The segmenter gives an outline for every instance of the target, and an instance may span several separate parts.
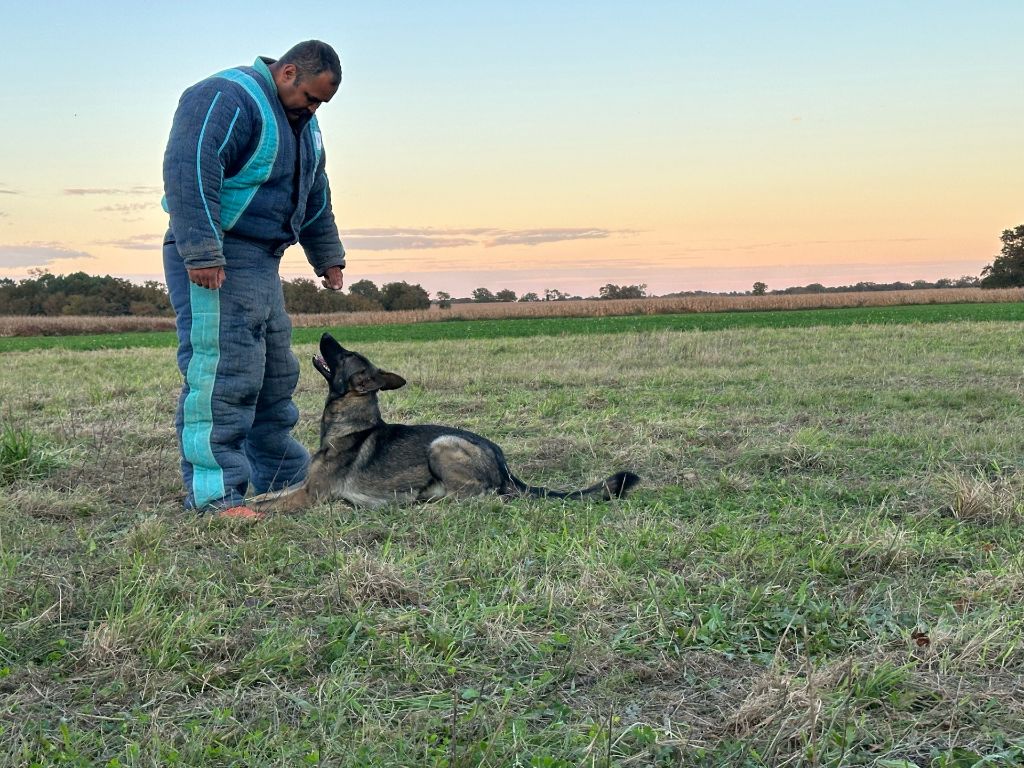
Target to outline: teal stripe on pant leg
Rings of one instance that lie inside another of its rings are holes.
[[[187,368],[186,378],[189,388],[184,404],[184,424],[182,434],[182,446],[185,457],[192,465],[192,488],[195,505],[199,508],[226,495],[223,471],[214,457],[211,441],[213,425],[212,398],[220,356],[219,336],[220,316],[220,292],[190,284],[191,323],[190,336],[192,355]]]

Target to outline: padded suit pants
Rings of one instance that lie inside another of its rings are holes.
[[[276,490],[304,480],[309,464],[309,452],[290,435],[299,413],[291,398],[299,377],[299,364],[291,349],[291,323],[285,311],[277,256],[255,245],[227,237],[224,243],[226,280],[219,290],[204,289],[191,283],[175,242],[165,243],[163,252],[166,280],[175,315],[179,343],[177,361],[184,380],[176,415],[183,479],[187,491],[186,508],[224,508],[242,504],[246,495]]]

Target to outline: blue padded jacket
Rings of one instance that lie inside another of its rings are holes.
[[[316,274],[322,276],[330,266],[345,266],[345,257],[332,209],[321,134],[315,117],[308,115],[293,129],[282,106],[268,65],[274,61],[260,56],[251,67],[238,67],[220,72],[187,89],[179,101],[163,161],[164,195],[163,206],[170,216],[170,238],[174,240],[187,268],[224,266],[224,237],[237,237],[260,245],[279,257],[289,245],[300,242]]]

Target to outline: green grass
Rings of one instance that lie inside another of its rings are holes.
[[[940,323],[956,321],[1024,321],[1024,303],[945,304],[778,311],[763,311],[569,318],[514,318],[498,320],[460,320],[372,326],[347,326],[334,329],[338,337],[350,345],[386,341],[426,341],[513,338],[549,336],[701,330],[708,331],[747,328],[803,328],[807,327],[915,323]],[[141,332],[55,337],[0,337],[0,353],[36,349],[61,349],[88,350],[169,347],[177,344],[174,332]],[[299,328],[294,331],[295,343],[316,342],[325,328]]]
[[[573,766],[1015,766],[1024,762],[1024,462],[1020,400],[1019,321],[743,328],[694,332],[663,330],[549,337],[348,343],[411,383],[381,399],[390,420],[447,423],[478,431],[500,442],[518,476],[556,488],[580,487],[617,468],[634,468],[645,480],[635,497],[609,504],[490,499],[366,510],[333,503],[256,526],[195,518],[182,511],[171,420],[179,381],[172,348],[8,354],[0,392],[8,420],[66,457],[39,477],[14,477],[0,493],[0,766],[114,765]],[[323,378],[306,365],[297,391],[301,440],[313,444],[324,395]],[[312,352],[311,338],[296,349],[302,359]]]
[[[22,479],[33,479],[43,476],[59,465],[59,458],[55,452],[43,446],[33,433],[23,428],[18,428],[8,424],[0,423],[0,486],[12,483]]]

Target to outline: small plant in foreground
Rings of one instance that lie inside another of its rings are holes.
[[[42,476],[54,464],[53,457],[40,446],[34,434],[27,430],[13,427],[6,423],[0,430],[0,483],[9,484],[19,479]]]
[[[987,475],[957,471],[951,473],[945,481],[952,496],[950,507],[955,519],[985,524],[993,524],[1018,520],[1024,512],[1024,500],[1022,500],[1022,479],[1019,475],[998,473]]]

